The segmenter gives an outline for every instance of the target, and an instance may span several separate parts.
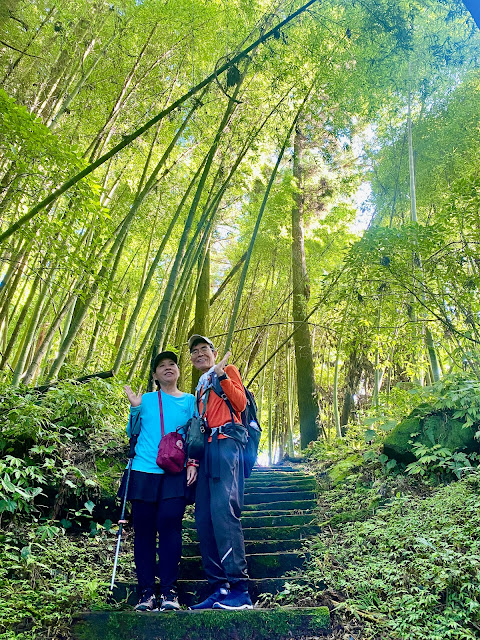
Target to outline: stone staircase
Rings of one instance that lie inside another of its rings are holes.
[[[286,583],[302,583],[302,578],[296,574],[304,563],[300,551],[302,540],[319,531],[314,515],[316,483],[313,477],[291,467],[256,468],[246,483],[245,504],[242,518],[250,580],[249,588],[253,603],[261,593],[278,593]],[[79,640],[277,640],[314,637],[327,634],[330,628],[330,617],[326,606],[307,609],[284,608],[268,609],[259,608],[247,611],[233,612],[219,610],[140,614],[133,611],[91,612],[78,615],[73,626],[73,637]],[[209,595],[208,586],[203,574],[196,533],[193,519],[186,519],[184,526],[190,541],[183,544],[183,555],[178,586],[180,602],[188,606]],[[134,585],[119,584],[115,596],[134,604],[136,600]]]

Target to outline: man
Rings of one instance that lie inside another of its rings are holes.
[[[196,391],[196,412],[206,420],[207,438],[204,457],[200,464],[196,492],[195,517],[203,565],[212,593],[207,599],[190,608],[195,609],[221,609],[236,610],[253,608],[248,591],[248,580],[244,541],[240,518],[243,505],[244,483],[243,450],[246,439],[246,431],[241,421],[241,412],[246,408],[246,396],[238,368],[227,364],[230,352],[216,365],[217,352],[211,340],[196,333],[190,337],[188,343],[193,366],[202,372]],[[232,407],[232,412],[223,398],[213,390],[212,385],[216,383],[215,376]]]

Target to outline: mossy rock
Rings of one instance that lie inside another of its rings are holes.
[[[330,615],[327,606],[308,609],[281,609],[269,610],[257,609],[242,611],[182,611],[171,614],[159,613],[139,614],[135,612],[99,612],[80,614],[74,621],[72,636],[77,640],[216,640],[220,639],[251,640],[282,640],[323,635],[331,631]]]
[[[416,458],[412,451],[412,441],[421,443],[429,447],[439,444],[453,452],[460,451],[468,453],[480,450],[480,444],[475,438],[476,427],[464,427],[464,422],[452,418],[453,412],[432,412],[426,416],[427,406],[419,407],[389,433],[384,442],[383,449],[385,455],[400,462],[408,463],[413,462]]]
[[[328,475],[333,484],[336,485],[343,482],[354,470],[362,465],[363,459],[359,454],[351,454],[343,460],[331,467],[328,471]]]

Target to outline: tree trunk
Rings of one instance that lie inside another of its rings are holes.
[[[7,361],[14,346],[20,331],[33,302],[37,289],[41,281],[41,277],[38,273],[33,282],[25,304],[23,306],[16,324],[11,335],[1,361],[0,364],[0,369],[4,368]]]
[[[43,114],[55,90],[64,76],[74,55],[70,48],[66,47],[62,48],[55,62],[48,78],[42,85],[32,106],[31,111],[39,117]],[[80,18],[75,26],[73,30],[74,39],[76,43],[81,42],[90,24],[89,20],[84,18]]]
[[[293,391],[295,374],[294,367],[294,362],[291,353],[291,349],[287,347],[285,351],[286,355],[286,380],[287,402],[287,412],[286,412],[288,424],[287,425],[287,451],[289,456],[293,457],[294,455],[293,433],[294,427],[294,417],[295,413],[294,408],[294,395]]]
[[[22,347],[20,349],[16,361],[16,365],[12,381],[12,386],[18,386],[24,372],[25,365],[34,345],[34,339],[38,324],[44,305],[49,287],[54,275],[56,264],[51,266],[50,270],[47,276],[44,280],[40,289],[39,295],[32,313],[29,325],[26,329]]]
[[[210,323],[209,319],[210,311],[210,250],[207,248],[203,265],[199,264],[199,269],[201,269],[198,285],[195,296],[195,319],[192,333],[201,335],[208,336],[210,328]],[[193,393],[201,373],[192,366],[192,375],[191,392]]]
[[[144,55],[148,45],[153,37],[159,23],[155,23],[133,65],[130,71],[125,79],[121,90],[109,114],[105,123],[95,139],[87,150],[86,155],[90,152],[90,157],[89,161],[92,162],[98,157],[105,146],[111,133],[112,127],[121,111],[129,87]]]
[[[305,258],[303,217],[304,199],[304,179],[302,163],[303,155],[303,138],[298,124],[295,129],[293,167],[293,173],[295,184],[294,204],[292,208],[292,281],[293,285],[292,308],[292,314],[295,325],[299,327],[293,337],[295,350],[297,383],[297,390],[301,444],[301,448],[305,449],[311,441],[315,441],[318,436],[318,428],[317,423],[319,411],[314,375],[314,365],[309,324],[305,320],[307,316],[307,305],[310,295],[310,291]]]
[[[5,75],[0,83],[0,86],[4,86],[7,80],[19,64],[25,57],[29,48],[32,44],[43,28],[56,12],[57,8],[54,6],[48,10],[44,19],[41,23],[24,48],[22,52],[16,59],[9,67]]]
[[[109,287],[104,293],[100,309],[96,315],[94,328],[91,336],[88,351],[84,363],[84,368],[86,369],[93,357],[102,326],[105,325],[105,321],[107,312],[107,307],[109,303],[111,292]],[[125,244],[126,236],[120,246],[109,274],[109,278],[110,286],[113,287],[113,283],[115,279],[123,249]]]
[[[411,221],[417,223],[416,200],[415,175],[412,129],[411,106],[411,93],[409,89],[408,98],[408,109],[407,118],[408,140],[409,168],[410,188],[410,203]],[[440,379],[440,369],[432,334],[429,328],[422,325],[422,331],[429,359],[433,379],[434,383]],[[413,260],[413,269],[416,270],[415,262],[419,263],[418,267],[421,271],[421,256],[414,253]],[[422,277],[420,275],[421,297],[424,301],[423,282]],[[420,377],[420,383],[423,384],[423,375],[421,372]]]
[[[74,88],[65,95],[63,101],[58,102],[51,115],[47,124],[52,130],[55,129],[64,113],[68,110],[70,106],[81,90],[85,85],[88,79],[95,69],[99,62],[103,60],[110,46],[119,35],[115,32],[113,34],[91,65],[88,70],[83,71],[83,64],[85,57],[82,60],[82,73]]]
[[[76,296],[73,295],[69,297],[58,313],[54,321],[50,326],[29,367],[25,375],[22,380],[25,385],[28,385],[32,380],[40,366],[44,357],[46,356],[49,350],[56,332],[59,328],[64,318],[72,312],[76,301]]]
[[[276,163],[269,180],[259,212],[249,245],[247,250],[247,254],[240,278],[236,296],[229,325],[225,348],[225,352],[230,349],[242,295],[248,269],[259,228],[268,199],[287,145],[290,140],[291,134],[309,97],[314,85],[313,82],[304,99],[300,108],[294,118],[281,149],[278,155]]]

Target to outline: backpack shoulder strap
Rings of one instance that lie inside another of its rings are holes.
[[[212,390],[226,403],[231,415],[232,422],[235,422],[234,417],[234,410],[232,404],[223,390],[217,376],[215,372],[212,372],[211,380]]]

